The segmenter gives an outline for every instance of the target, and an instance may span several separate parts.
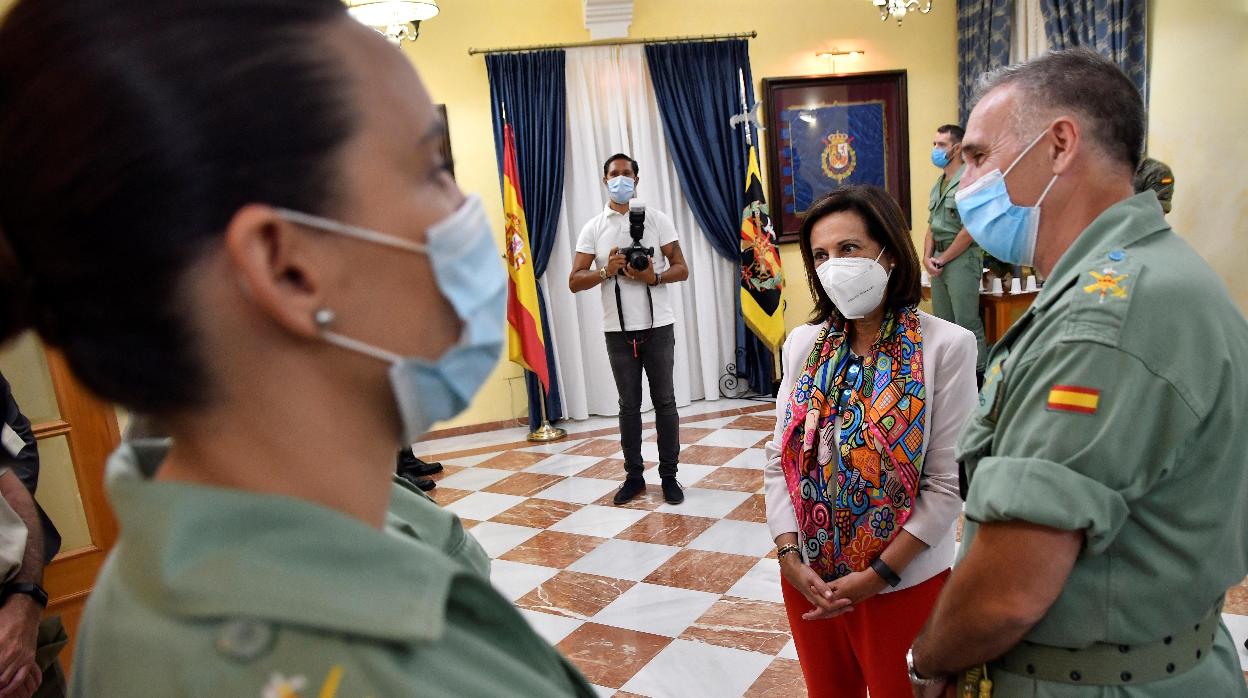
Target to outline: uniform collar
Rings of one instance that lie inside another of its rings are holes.
[[[1062,296],[1065,288],[1089,269],[1103,263],[1110,253],[1121,251],[1156,233],[1170,229],[1155,195],[1149,191],[1126,198],[1105,210],[1080,234],[1059,260],[1034,304],[1037,311],[1044,310]]]
[[[612,208],[610,200],[608,200],[604,205],[604,213],[609,216],[611,215],[626,216],[626,213],[621,213]]]
[[[958,185],[966,167],[965,163],[957,169],[952,177],[947,180],[942,182],[942,195],[954,190]],[[942,171],[942,180],[946,177]]]
[[[336,511],[298,499],[149,479],[169,451],[167,439],[123,444],[109,461],[108,489],[124,535],[115,550],[113,567],[135,593],[163,613],[197,619],[250,618],[402,642],[437,639],[444,630],[446,605],[453,577],[461,571],[443,554],[426,543],[396,531],[393,521],[385,533]]]

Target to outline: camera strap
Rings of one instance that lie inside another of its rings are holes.
[[[652,291],[649,285],[645,286],[651,319],[650,329],[644,330],[645,336],[640,338],[641,331],[627,332],[622,309],[620,281],[617,275],[614,279],[616,305],[620,324],[620,330],[625,333],[626,340],[632,345],[634,359],[639,358],[638,346],[648,340],[653,330],[654,314]]]

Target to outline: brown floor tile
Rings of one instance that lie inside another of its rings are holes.
[[[743,698],[804,698],[808,695],[799,661],[781,658],[776,658],[747,692]]]
[[[959,514],[957,521],[955,537],[955,541],[961,542],[963,533],[964,523],[964,514]]]
[[[615,538],[640,542],[684,547],[715,523],[716,519],[668,513],[652,512],[615,536]]]
[[[763,471],[743,468],[720,467],[696,482],[698,488],[726,490],[755,493],[761,491],[763,484]]]
[[[536,498],[531,498],[492,518],[491,521],[500,523],[546,529],[583,507],[579,504]]]
[[[602,538],[545,530],[500,557],[505,560],[562,569],[572,564],[607,540]]]
[[[445,506],[449,504],[465,497],[472,493],[472,491],[441,487],[438,487],[428,493],[433,500],[441,506]]]
[[[478,464],[477,467],[516,471],[523,470],[542,461],[550,456],[549,454],[513,450],[501,453]]]
[[[621,448],[619,440],[597,439],[592,439],[576,446],[563,453],[574,455],[605,457],[612,456],[620,452]]]
[[[647,577],[645,582],[721,594],[726,592],[758,562],[758,558],[715,552],[685,549],[679,552]]]
[[[1225,613],[1248,616],[1248,578],[1240,584],[1232,587],[1228,589],[1223,611]]]
[[[758,430],[771,432],[775,429],[776,423],[774,416],[753,414],[740,417],[729,423],[724,427],[731,429]]]
[[[441,472],[428,476],[436,482],[441,480],[453,474],[461,471],[465,469],[464,467],[446,465]]]
[[[679,431],[679,440],[682,445],[688,445],[693,444],[718,430],[713,428],[693,427],[688,427],[682,426]],[[657,442],[658,439],[657,432],[645,438],[644,441],[649,442]]]
[[[671,638],[592,623],[585,623],[558,644],[557,648],[577,666],[591,683],[610,688],[620,688],[671,642]]]
[[[563,570],[515,602],[518,607],[572,618],[585,619],[598,613],[636,583],[631,581]]]
[[[623,691],[619,691],[613,694],[612,693],[612,698],[647,698],[641,695]]]
[[[726,463],[742,453],[746,449],[740,448],[701,445],[694,445],[686,448],[680,453],[679,462],[697,464],[718,466]]]
[[[483,489],[487,492],[505,494],[527,497],[531,497],[565,478],[561,476],[534,473],[518,472]]]
[[[647,485],[646,491],[629,502],[620,506],[631,509],[653,511],[665,503],[660,487],[655,485]],[[613,504],[614,491],[608,493],[594,503],[603,506],[617,506]]]
[[[762,523],[767,523],[765,497],[763,494],[754,494],[736,509],[727,515],[725,519]]]
[[[767,436],[760,439],[754,446],[754,448],[764,448],[768,442],[772,440],[772,436]]]
[[[613,480],[618,480],[622,481],[625,476],[624,460],[616,458],[604,458],[604,459],[577,474],[577,477],[582,477]]]
[[[791,637],[784,604],[733,598],[723,598],[715,603],[712,607],[682,633],[681,638],[732,648],[774,655],[782,650]]]

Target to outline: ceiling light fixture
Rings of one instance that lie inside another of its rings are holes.
[[[404,40],[415,41],[419,35],[420,23],[436,16],[440,11],[436,0],[347,0],[348,10],[353,18],[385,35],[390,41],[398,45]]]
[[[891,17],[895,17],[899,26],[908,12],[918,12],[925,15],[931,11],[933,0],[926,0],[925,4],[917,0],[871,0],[872,4],[879,9],[882,21],[886,21]]]

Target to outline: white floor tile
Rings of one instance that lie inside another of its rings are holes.
[[[747,449],[724,464],[724,467],[742,468],[760,470],[764,469],[767,461],[764,448],[748,448]]]
[[[763,438],[771,436],[769,432],[764,431],[733,429],[720,429],[707,435],[697,442],[700,445],[704,445],[745,448],[752,447]]]
[[[599,462],[601,458],[590,456],[575,455],[560,453],[551,456],[532,466],[525,468],[525,472],[529,472],[561,476],[572,476]]]
[[[682,423],[682,427],[686,426],[700,428],[709,428],[720,429],[739,418],[734,416],[732,417],[726,417],[709,419],[704,421],[696,421],[688,423]]]
[[[467,467],[474,466],[499,454],[495,452],[486,453],[440,461],[444,466]]]
[[[509,600],[514,602],[542,584],[559,572],[557,569],[523,563],[500,560],[494,560],[491,564],[491,581],[500,594]]]
[[[1248,649],[1245,648],[1245,641],[1248,641],[1248,616],[1227,614],[1223,614],[1223,618],[1233,638],[1244,671],[1248,671]]]
[[[694,464],[678,464],[677,481],[687,488],[715,470],[717,466],[709,466]],[[661,484],[661,478],[657,466],[646,469],[642,477],[648,484],[655,485]]]
[[[471,529],[472,535],[481,545],[487,554],[492,558],[496,558],[541,532],[541,529],[486,521],[482,521]]]
[[[596,501],[606,494],[617,489],[620,484],[616,481],[577,477],[569,477],[543,490],[534,496],[540,498],[575,503],[587,504]]]
[[[677,553],[681,549],[677,547],[614,539],[607,541],[567,568],[574,571],[603,576],[640,581]]]
[[[597,685],[591,684],[591,687],[599,698],[610,698],[617,693],[616,689],[604,687]]]
[[[684,640],[675,640],[624,685],[623,690],[657,698],[719,698],[743,695],[774,659],[769,655]]]
[[[592,622],[675,638],[711,607],[720,597],[716,594],[658,585],[642,583],[634,586],[619,597],[592,618]]]
[[[750,497],[750,493],[722,490],[700,489],[691,487],[685,489],[685,499],[683,503],[677,505],[663,504],[656,511],[715,518],[722,518],[734,510]]]
[[[439,481],[438,486],[454,489],[476,491],[489,486],[515,473],[511,471],[479,467],[469,467],[452,474]]]
[[[537,453],[556,454],[561,453],[584,442],[584,439],[578,439],[566,438],[559,441],[541,444],[537,444],[530,446],[521,448],[516,450]]]
[[[520,613],[525,617],[537,633],[551,645],[556,645],[586,621],[525,609],[519,609]]]
[[[791,639],[784,647],[777,656],[784,659],[798,660],[798,657],[794,640]]]
[[[641,453],[643,461],[647,463],[656,462],[659,460],[659,452],[657,442],[647,442],[643,441],[641,445]],[[608,457],[612,458],[624,459],[624,454],[622,449]]]
[[[686,546],[693,549],[760,557],[766,555],[772,548],[774,544],[770,536],[770,530],[767,524],[723,519],[714,524]]]
[[[606,538],[612,538],[647,515],[648,511],[611,506],[587,505],[548,528],[553,531]]]
[[[444,507],[462,518],[483,521],[487,520],[518,504],[522,503],[527,498],[511,495],[482,492],[475,492]]]
[[[729,590],[726,595],[768,602],[783,603],[783,598],[780,585],[781,581],[778,561],[764,557]]]
[[[529,431],[525,428],[507,428],[499,430],[422,441],[413,445],[413,450],[416,455],[440,453],[524,441]]]

